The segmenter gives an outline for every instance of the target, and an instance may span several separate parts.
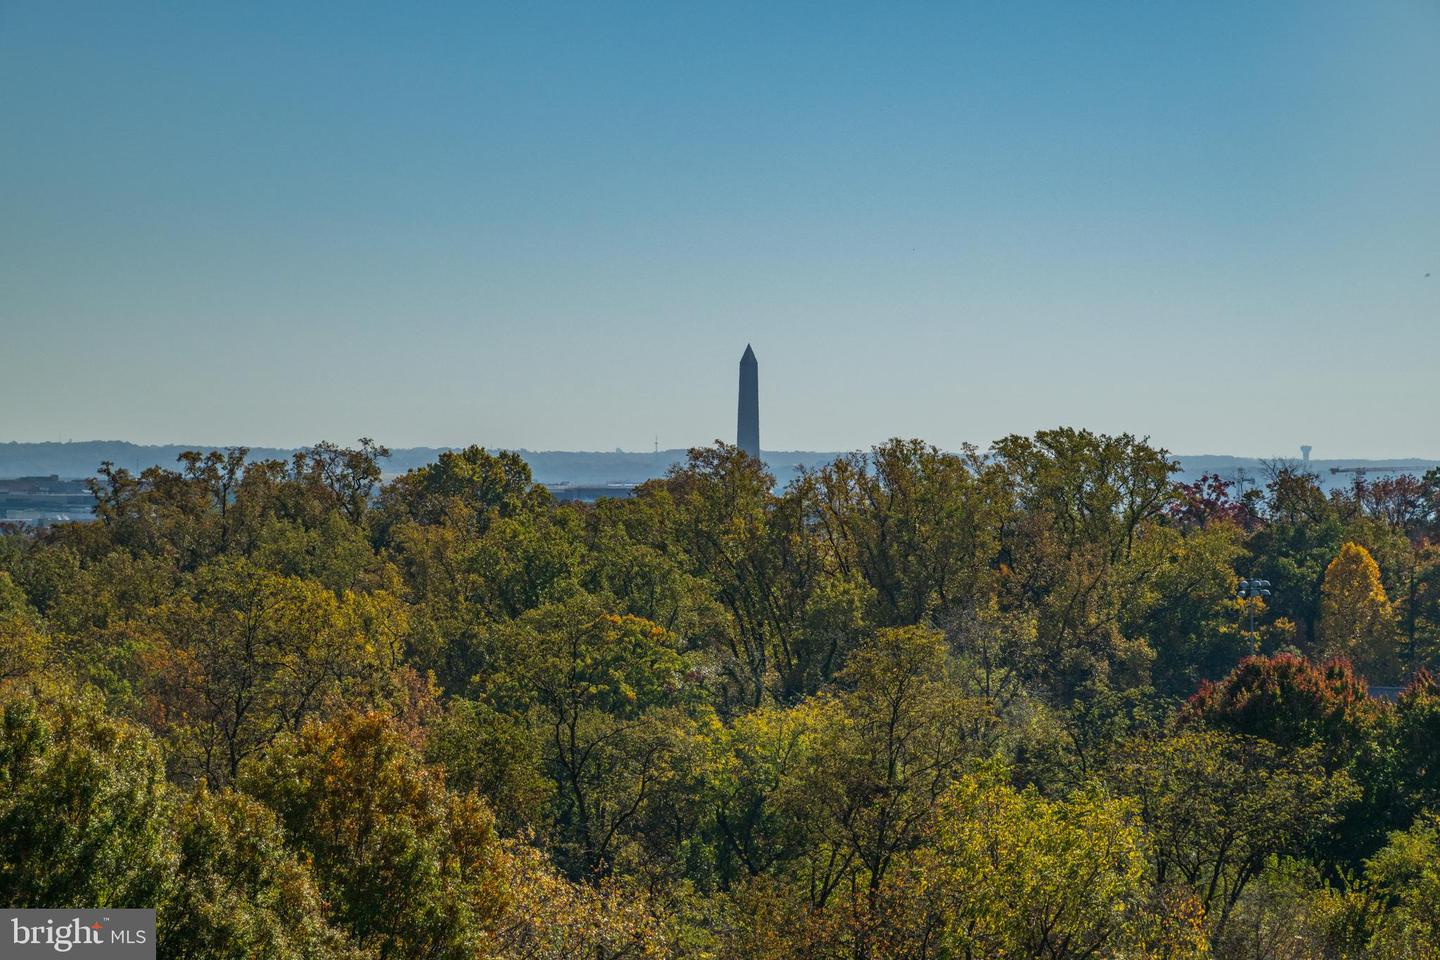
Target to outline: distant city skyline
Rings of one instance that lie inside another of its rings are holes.
[[[947,449],[1058,425],[1137,434],[1181,454],[1290,455],[1309,442],[1318,457],[1440,457],[1440,176],[1440,6],[1431,0],[1101,5],[1057,2],[982,5],[604,4],[325,5],[6,4],[0,11],[0,88],[5,147],[0,153],[0,440],[91,439],[284,446],[368,436],[390,445],[651,450],[735,437],[735,352],[750,341],[765,358],[765,448],[838,451],[914,435]]]

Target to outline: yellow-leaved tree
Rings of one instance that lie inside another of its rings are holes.
[[[1359,544],[1347,541],[1326,569],[1322,586],[1321,616],[1319,628],[1320,654],[1325,658],[1341,656],[1349,658],[1358,672],[1371,681],[1390,681],[1398,678],[1399,670],[1392,608],[1381,581],[1379,567],[1367,549]]]

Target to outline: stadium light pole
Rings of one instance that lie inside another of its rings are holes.
[[[1248,601],[1272,596],[1270,581],[1262,579],[1242,579],[1238,585],[1237,596],[1246,600],[1250,613],[1250,632],[1253,636],[1255,632],[1255,611],[1254,604]]]

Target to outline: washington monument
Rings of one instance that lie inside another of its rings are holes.
[[[758,389],[758,365],[752,348],[748,344],[739,364],[739,389],[737,431],[737,446],[744,452],[756,459],[760,459]]]

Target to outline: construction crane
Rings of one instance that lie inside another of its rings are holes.
[[[1402,464],[1393,466],[1366,466],[1344,467],[1331,467],[1329,472],[1333,475],[1344,474],[1354,474],[1357,480],[1363,481],[1368,473],[1393,473],[1397,474],[1410,473],[1421,477],[1430,467],[1425,464]]]

